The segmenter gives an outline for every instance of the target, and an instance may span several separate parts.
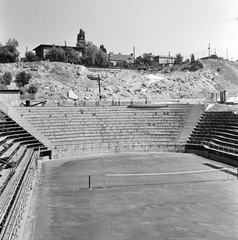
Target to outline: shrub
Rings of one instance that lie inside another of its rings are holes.
[[[46,54],[45,57],[46,60],[61,62],[64,62],[65,61],[65,57],[64,50],[60,47],[53,46]]]
[[[4,86],[10,85],[10,84],[12,80],[12,76],[10,72],[5,72],[0,78],[0,84],[2,85],[6,85]]]
[[[27,73],[24,71],[20,72],[16,75],[16,81],[15,79],[16,84],[19,88],[23,87],[28,84],[31,78],[31,74],[29,73]]]
[[[195,63],[195,58],[194,54],[191,54],[190,59],[192,60],[190,60],[192,64]]]
[[[218,56],[215,54],[213,54],[209,57],[212,59],[218,59]]]
[[[0,90],[6,90],[7,88],[7,86],[0,83]]]
[[[25,61],[27,62],[31,62],[36,61],[36,56],[34,52],[30,51],[28,52],[26,52],[25,55]]]
[[[174,61],[174,64],[181,64],[183,60],[183,58],[180,52],[179,54],[176,54],[175,58],[176,57]]]
[[[27,90],[27,92],[31,94],[35,94],[37,92],[38,88],[36,85],[31,84]]]

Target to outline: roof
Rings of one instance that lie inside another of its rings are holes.
[[[210,56],[208,56],[200,58],[201,60],[205,60],[210,59]]]
[[[161,55],[157,55],[156,57],[155,55],[155,58],[166,59],[176,59],[176,57],[172,56]]]
[[[47,44],[41,44],[39,45],[32,50],[35,50],[39,48],[52,48],[53,46],[58,47],[65,48],[65,46],[65,45],[57,45],[51,44],[53,45]],[[77,50],[82,49],[83,49],[83,47],[71,46],[66,46],[67,47],[72,48]]]
[[[115,54],[111,54],[109,55],[110,57],[110,61],[122,62],[126,62],[129,63],[134,62],[134,57],[131,55]]]
[[[17,89],[3,89],[5,90],[0,90],[0,93],[17,93],[21,91]]]

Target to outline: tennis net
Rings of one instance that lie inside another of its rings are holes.
[[[103,188],[110,187],[118,187],[127,186],[152,184],[172,184],[181,183],[198,182],[213,181],[217,181],[235,179],[228,167],[221,167],[221,168],[209,170],[188,171],[180,172],[154,173],[122,173],[118,174],[114,173],[110,174],[108,173],[103,175]]]

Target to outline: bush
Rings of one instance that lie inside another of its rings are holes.
[[[176,57],[174,61],[174,64],[181,64],[183,60],[183,58],[180,52],[179,54],[176,54],[175,58]]]
[[[31,78],[31,74],[29,73],[27,73],[24,71],[20,72],[16,75],[16,81],[15,79],[16,84],[19,88],[23,87],[28,84]]]
[[[218,57],[216,54],[213,54],[209,57],[212,59],[216,59],[217,61]]]
[[[0,78],[0,84],[2,85],[6,85],[4,86],[10,85],[10,84],[12,80],[12,76],[10,72],[5,72]]]
[[[32,62],[37,60],[37,58],[34,52],[30,51],[28,52],[26,52],[25,55],[25,62]]]
[[[7,90],[7,86],[0,83],[0,90]]]
[[[195,58],[194,54],[191,54],[190,59],[192,60],[190,60],[192,64],[195,63]]]
[[[50,61],[53,62],[51,61],[63,62],[65,61],[65,57],[64,50],[60,47],[53,46],[46,54],[45,57],[45,59]]]
[[[27,92],[31,94],[35,94],[37,92],[38,88],[36,85],[31,84],[27,90]]]

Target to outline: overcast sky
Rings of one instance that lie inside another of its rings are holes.
[[[174,55],[178,53],[187,56],[194,52],[196,58],[208,54],[208,45],[210,42],[211,54],[216,53],[234,60],[238,60],[238,0],[0,0],[0,41],[3,45],[10,38],[16,38],[20,44],[19,49],[23,57],[27,46],[29,51],[41,44],[49,44],[64,45],[65,40],[68,46],[75,46],[78,32],[82,28],[85,32],[86,41],[91,41],[98,47],[102,44],[106,47],[107,51],[115,53],[129,54],[133,52],[133,47],[135,47],[136,56],[151,52],[156,55]]]

